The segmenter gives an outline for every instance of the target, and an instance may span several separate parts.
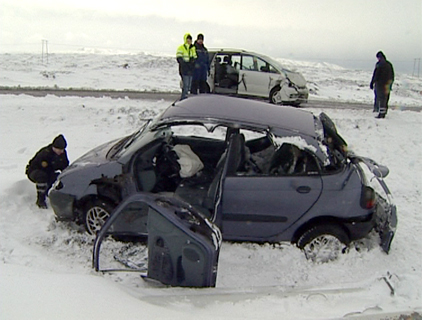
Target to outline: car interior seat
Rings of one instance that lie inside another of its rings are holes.
[[[293,148],[298,148],[288,143],[283,143],[276,151],[270,161],[269,174],[274,175],[286,175],[290,173],[295,162],[295,153]]]
[[[221,63],[221,57],[217,57],[216,59],[215,66],[215,83],[218,84],[219,84],[222,78],[223,68],[222,64]]]

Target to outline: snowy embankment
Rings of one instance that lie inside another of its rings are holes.
[[[41,60],[41,54],[0,54],[0,87],[17,87],[106,90],[126,90],[168,92],[180,92],[180,77],[178,73],[178,66],[174,57],[143,54],[96,54],[84,53],[82,54],[51,54]],[[347,69],[331,64],[278,59],[286,68],[300,71],[307,80],[311,100],[334,100],[346,102],[373,103],[373,92],[369,88],[372,72],[360,70]],[[403,106],[422,106],[422,79],[410,75],[397,73],[389,105],[393,109],[399,109]]]
[[[92,238],[72,224],[56,223],[52,209],[40,210],[35,205],[35,186],[25,178],[24,169],[28,161],[40,147],[49,143],[56,134],[63,133],[68,141],[68,152],[71,162],[97,145],[132,132],[139,127],[142,118],[153,116],[168,105],[167,101],[99,98],[53,97],[36,98],[27,96],[2,95],[0,121],[0,172],[2,179],[0,190],[0,297],[0,314],[6,319],[114,319],[121,316],[142,319],[334,319],[346,317],[364,316],[375,320],[388,313],[422,313],[422,264],[420,245],[422,241],[422,175],[421,112],[399,110],[399,105],[408,105],[414,91],[407,90],[405,98],[396,97],[396,108],[390,110],[385,120],[376,120],[370,110],[308,109],[317,114],[324,111],[334,120],[340,133],[356,153],[370,157],[390,167],[390,174],[386,179],[398,208],[399,226],[389,255],[384,254],[372,238],[365,240],[364,250],[352,249],[335,262],[323,264],[310,263],[297,248],[289,244],[269,245],[223,243],[220,254],[217,287],[213,289],[159,288],[145,282],[136,274],[98,274],[91,269]],[[151,74],[142,81],[133,62],[130,69],[117,68],[113,71],[98,67],[97,72],[92,71],[91,82],[84,82],[84,73],[55,74],[58,87],[92,87],[96,76],[99,83],[97,89],[135,89],[167,87],[169,91],[178,91],[178,76],[170,81],[165,74],[172,74],[151,57]],[[10,79],[22,79],[34,87],[50,86],[54,81],[33,71],[35,66],[10,56],[16,70],[9,66],[7,76],[1,71],[1,86],[11,85]],[[346,100],[353,97],[345,87],[344,76],[344,70],[336,71],[331,83],[325,76],[327,69],[314,66],[307,71],[301,70],[319,89],[337,93]],[[102,55],[85,63],[99,66]],[[135,74],[130,82],[124,74],[129,70]],[[359,83],[370,81],[363,76],[352,81]],[[51,62],[50,69],[60,70],[65,69]],[[117,82],[114,73],[117,69],[121,73]],[[114,65],[123,65],[122,60],[115,60]],[[131,87],[137,80],[140,87]],[[24,77],[26,64],[28,78]]]

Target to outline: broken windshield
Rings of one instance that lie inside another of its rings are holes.
[[[109,151],[107,154],[106,158],[108,159],[112,159],[118,156],[121,152],[129,147],[145,130],[148,126],[151,121],[150,119],[143,124],[141,128],[130,135],[125,137],[117,142]]]

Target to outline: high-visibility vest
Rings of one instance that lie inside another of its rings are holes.
[[[184,39],[184,44],[179,46],[176,53],[176,58],[184,58],[182,59],[186,62],[189,62],[191,59],[192,58],[196,59],[197,57],[196,49],[194,45],[189,46],[187,42],[187,36],[190,34],[185,34]]]

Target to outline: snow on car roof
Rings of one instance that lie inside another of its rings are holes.
[[[254,100],[223,96],[219,95],[204,94],[195,96],[176,102],[161,114],[154,124],[155,128],[162,124],[174,121],[205,121],[210,122],[243,126],[251,126],[260,129],[271,128],[276,135],[279,130],[287,130],[313,137],[316,137],[313,114],[307,111],[301,110],[291,107],[276,105]]]

